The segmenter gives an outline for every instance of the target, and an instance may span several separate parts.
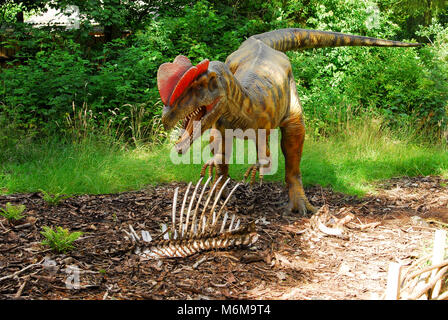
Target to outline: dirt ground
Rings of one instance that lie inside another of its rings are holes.
[[[238,214],[244,222],[255,221],[260,238],[252,247],[199,253],[187,258],[143,261],[130,249],[131,245],[124,237],[124,231],[131,224],[150,231],[152,235],[158,235],[160,223],[169,221],[174,190],[177,185],[182,196],[187,184],[167,184],[138,191],[104,195],[84,195],[71,197],[54,206],[48,206],[39,193],[0,196],[0,209],[8,202],[26,205],[26,219],[15,227],[0,217],[0,299],[368,299],[380,297],[386,289],[388,262],[399,262],[407,266],[423,254],[430,252],[435,230],[448,222],[448,180],[437,177],[393,178],[378,185],[378,191],[361,199],[334,192],[327,188],[315,187],[306,190],[309,199],[317,207],[326,206],[328,212],[336,218],[353,214],[353,219],[345,226],[344,237],[329,236],[311,227],[310,217],[288,213],[286,187],[278,183],[239,187],[227,207],[229,212]],[[42,226],[61,226],[72,231],[84,231],[83,236],[75,242],[75,250],[65,254],[57,254],[39,243],[43,240]],[[77,276],[81,285],[75,289],[71,285]]]

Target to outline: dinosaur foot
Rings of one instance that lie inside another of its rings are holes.
[[[313,214],[317,211],[315,207],[314,206],[310,204],[306,197],[302,197],[298,196],[291,199],[290,197],[289,205],[288,206],[291,211],[292,212],[297,213],[300,215],[305,215],[309,213]]]

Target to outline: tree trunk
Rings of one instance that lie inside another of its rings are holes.
[[[119,27],[120,26],[114,25],[104,26],[105,43],[107,43],[113,40],[121,37],[121,31]]]
[[[432,20],[432,0],[428,0],[426,1],[427,5],[426,9],[424,13],[424,18],[425,26],[429,26],[431,24]]]
[[[23,11],[19,11],[18,13],[17,11],[16,17],[16,21],[19,23],[24,23],[24,15]]]

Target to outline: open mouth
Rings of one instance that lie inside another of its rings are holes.
[[[184,131],[182,135],[176,143],[175,147],[179,153],[183,153],[203,132],[211,126],[207,124],[214,123],[211,121],[218,112],[214,108],[220,99],[220,96],[210,104],[205,106],[201,106],[196,108],[187,115],[183,120],[183,127]]]

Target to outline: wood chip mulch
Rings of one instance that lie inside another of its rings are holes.
[[[345,227],[346,237],[337,237],[322,233],[310,227],[310,215],[301,216],[288,212],[286,187],[278,182],[240,186],[227,206],[229,213],[236,213],[244,222],[255,221],[260,238],[252,247],[220,251],[202,252],[186,258],[148,261],[141,261],[131,248],[131,243],[125,239],[123,230],[130,225],[147,230],[154,236],[160,233],[160,223],[169,223],[174,189],[179,185],[182,197],[187,185],[183,183],[172,183],[137,191],[103,195],[79,195],[63,200],[56,206],[47,205],[40,193],[6,195],[0,196],[0,208],[4,208],[7,202],[26,205],[25,218],[14,226],[0,216],[0,299],[368,299],[380,297],[385,291],[389,261],[408,265],[429,251],[436,228],[446,228],[448,221],[448,180],[438,177],[393,178],[378,185],[377,193],[361,198],[337,193],[327,188],[313,187],[306,190],[309,199],[317,208],[326,205],[332,217],[341,218],[348,214],[354,215]],[[43,226],[61,226],[72,231],[83,231],[82,237],[75,242],[75,249],[65,254],[57,254],[41,244]]]

